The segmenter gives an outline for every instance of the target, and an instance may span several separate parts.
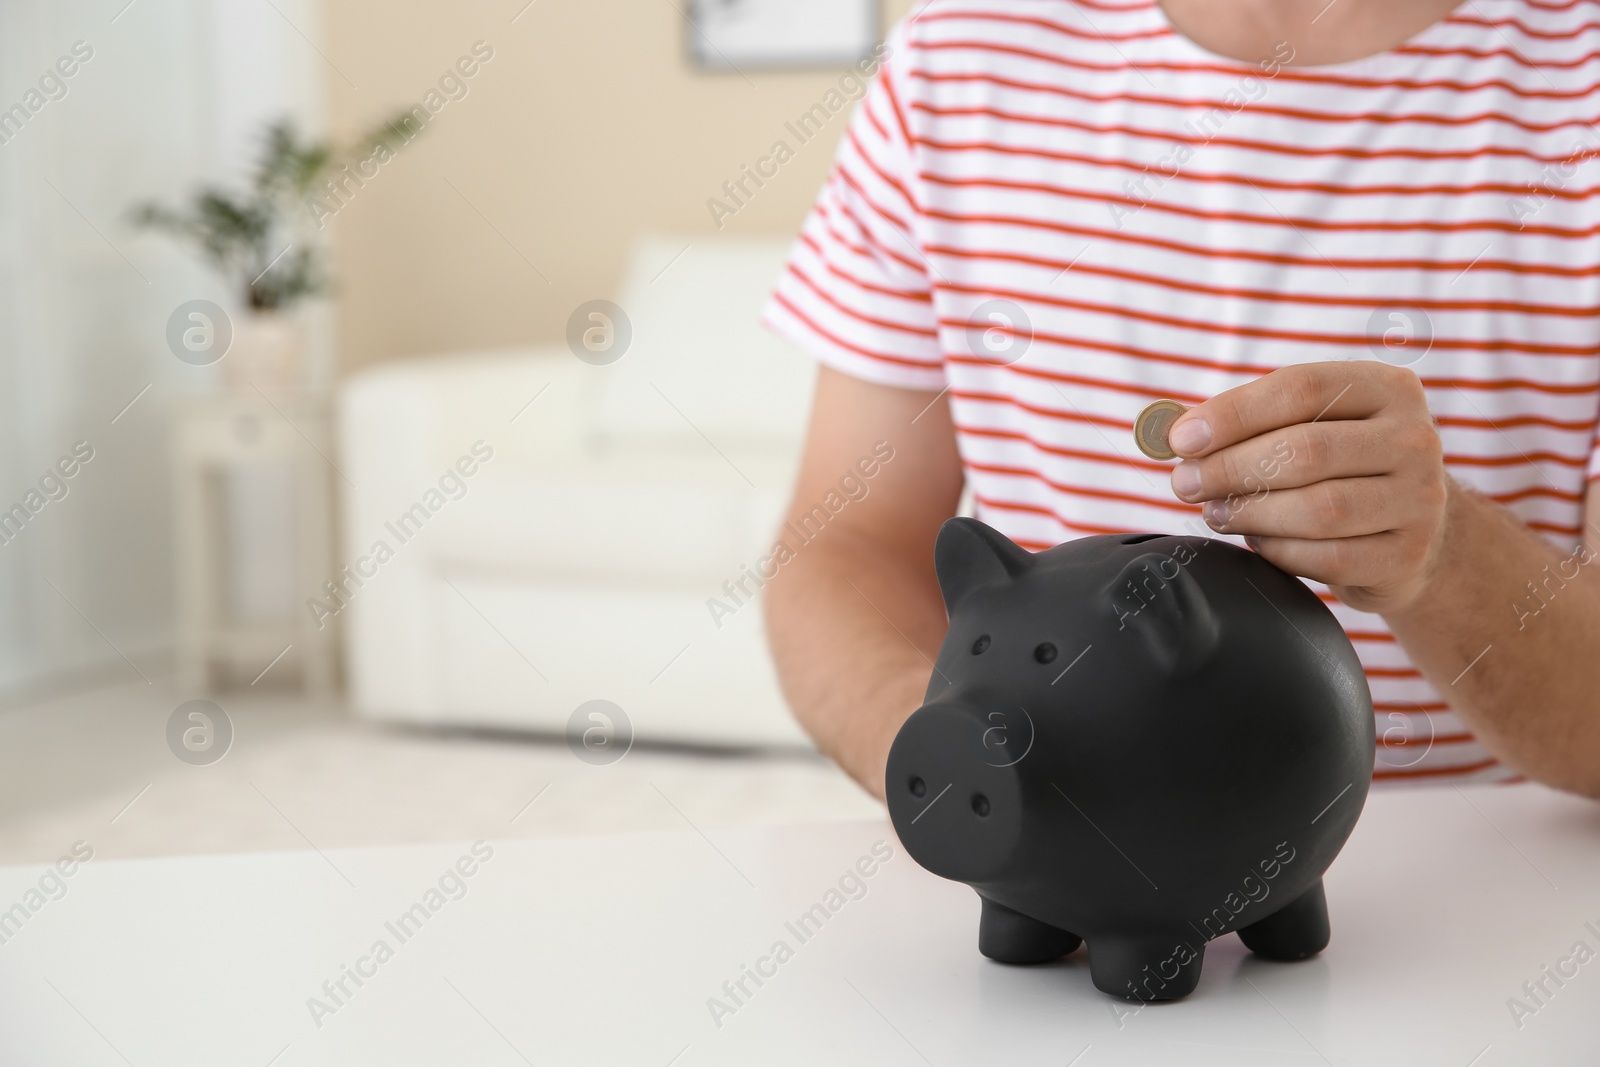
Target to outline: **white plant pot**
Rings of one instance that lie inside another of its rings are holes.
[[[230,386],[243,389],[259,388],[265,391],[303,387],[305,348],[304,332],[296,319],[282,312],[268,311],[242,314],[233,324],[233,341],[222,363],[225,378]]]

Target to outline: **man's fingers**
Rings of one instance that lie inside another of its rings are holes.
[[[1201,457],[1283,427],[1326,420],[1362,419],[1374,414],[1394,399],[1396,389],[1420,387],[1413,372],[1381,363],[1340,361],[1288,366],[1220,394],[1187,411],[1175,421],[1168,436],[1172,450],[1182,457]]]
[[[1178,498],[1191,502],[1224,499],[1231,495],[1256,495],[1265,489],[1276,490],[1306,486],[1322,480],[1381,475],[1393,469],[1396,445],[1382,419],[1304,423],[1268,433],[1210,453],[1202,458],[1185,460],[1172,470],[1172,487]]]
[[[1397,531],[1348,538],[1326,539],[1308,539],[1281,537],[1264,537],[1253,539],[1256,551],[1270,562],[1291,573],[1333,586],[1362,588],[1376,585],[1392,574],[1395,563],[1406,556],[1406,535]]]
[[[1329,480],[1298,488],[1277,490],[1265,489],[1258,493],[1209,501],[1202,510],[1205,521],[1217,532],[1273,537],[1332,539],[1370,535],[1406,526],[1410,518],[1407,510],[1396,510],[1397,496],[1403,487],[1399,479],[1389,476]]]

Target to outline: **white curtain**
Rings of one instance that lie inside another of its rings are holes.
[[[319,130],[325,72],[314,0],[239,3],[235,0],[52,0],[48,3],[0,0],[0,518],[15,505],[44,504],[0,544],[0,693],[91,678],[157,677],[165,671],[172,630],[168,418],[183,394],[214,388],[216,369],[183,365],[165,347],[165,321],[178,304],[201,296],[232,308],[232,295],[185,252],[127,225],[128,206],[151,197],[173,202],[202,181],[228,181],[253,157],[259,128],[269,118],[292,113],[309,129]],[[94,453],[60,489],[47,475],[76,447]]]

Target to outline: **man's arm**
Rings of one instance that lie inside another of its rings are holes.
[[[785,530],[817,527],[817,509],[852,474],[866,486],[866,493],[833,513],[816,537],[802,544],[785,532],[795,555],[767,585],[765,603],[767,628],[780,680],[798,719],[825,752],[880,800],[888,749],[900,725],[920,705],[947,622],[933,566],[933,546],[939,525],[957,511],[963,477],[946,399],[940,394],[875,385],[823,367],[819,373],[808,438]],[[894,451],[871,478],[861,478],[857,464],[883,441]]]
[[[1201,403],[1173,424],[1172,447],[1187,460],[1174,469],[1173,489],[1182,499],[1207,502],[1206,519],[1216,530],[1247,535],[1263,556],[1292,573],[1326,582],[1346,604],[1382,614],[1416,665],[1493,754],[1526,775],[1556,787],[1600,799],[1600,587],[1593,548],[1600,506],[1592,489],[1584,506],[1588,540],[1563,553],[1517,519],[1510,511],[1449,479],[1421,385],[1411,372],[1374,362],[1340,362],[1287,367]]]
[[[1529,777],[1572,792],[1600,799],[1600,587],[1593,548],[1598,496],[1591,488],[1585,501],[1586,540],[1573,551],[1561,552],[1498,504],[1452,482],[1446,511],[1445,534],[1437,569],[1424,592],[1410,606],[1383,614],[1411,658],[1490,751]]]

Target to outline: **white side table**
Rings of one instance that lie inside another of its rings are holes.
[[[320,595],[321,584],[332,575],[329,461],[330,439],[327,404],[306,394],[268,397],[253,390],[187,400],[175,412],[172,441],[178,626],[177,649],[178,681],[184,693],[199,694],[212,689],[216,665],[267,667],[280,658],[298,664],[307,692],[322,697],[333,691],[335,631],[319,628],[308,610],[299,610],[284,620],[266,623],[241,620],[230,610],[226,579],[234,565],[224,510],[224,477],[231,466],[249,463],[282,463],[292,471],[294,521],[294,588],[297,600]]]

